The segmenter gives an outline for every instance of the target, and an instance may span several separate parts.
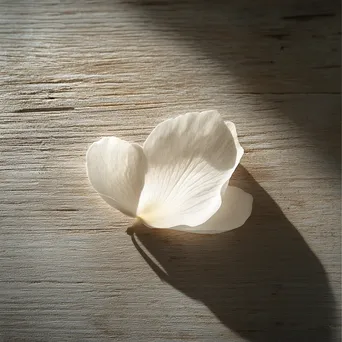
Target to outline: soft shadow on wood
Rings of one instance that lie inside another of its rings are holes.
[[[145,260],[160,278],[188,296],[205,304],[222,323],[246,339],[255,342],[293,341],[328,342],[334,340],[332,328],[335,322],[335,304],[324,268],[299,233],[286,218],[277,205],[261,186],[257,184],[250,174],[241,165],[236,172],[238,184],[232,184],[240,187],[254,196],[254,205],[252,215],[243,227],[219,235],[200,235],[169,230],[153,229],[142,227],[134,227],[129,230],[134,244]]]
[[[340,41],[341,37],[340,20],[340,1],[332,0],[318,2],[314,0],[290,0],[286,1],[244,0],[235,1],[215,0],[210,1],[202,0],[173,1],[163,0],[134,0],[129,2],[129,6],[137,11],[153,25],[189,46],[199,57],[203,54],[209,59],[220,64],[227,72],[227,78],[233,75],[236,82],[244,86],[246,95],[253,94],[268,102],[275,101],[273,105],[310,135],[316,149],[326,159],[333,164],[336,169],[340,171],[340,138],[341,134],[340,119],[341,106],[339,97],[341,56]],[[292,106],[286,103],[286,98],[269,99],[271,94],[293,94]],[[296,94],[317,94],[305,102],[297,101]],[[324,97],[323,94],[335,94],[336,96]]]

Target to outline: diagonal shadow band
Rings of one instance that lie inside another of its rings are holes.
[[[337,0],[318,1],[314,0],[277,0],[272,2],[263,0],[253,1],[249,0],[231,1],[214,0],[210,1],[200,0],[175,1],[159,0],[131,0],[127,5],[137,12],[151,27],[191,48],[198,57],[204,55],[214,66],[217,62],[222,68],[220,80],[234,78],[244,91],[246,96],[255,95],[263,102],[270,103],[305,132],[314,144],[316,151],[338,171],[341,166],[341,129],[340,125],[341,59],[341,3]],[[231,96],[231,87],[227,95]],[[258,117],[264,117],[262,111]]]
[[[249,341],[258,342],[273,341],[324,342],[335,341],[334,328],[336,317],[335,303],[324,268],[318,259],[295,228],[287,219],[274,201],[241,165],[236,172],[240,187],[254,196],[254,205],[252,215],[243,227],[228,232],[215,235],[200,235],[170,230],[152,229],[141,226],[130,229],[132,240],[138,251],[158,276],[176,289],[207,306],[222,323]],[[157,262],[152,261],[151,255]]]

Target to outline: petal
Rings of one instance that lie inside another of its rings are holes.
[[[239,227],[244,224],[251,214],[252,210],[253,197],[241,189],[229,185],[222,199],[222,204],[218,211],[206,222],[196,227],[180,226],[172,228],[174,229],[189,232],[203,234],[213,234],[225,232]]]
[[[144,180],[147,166],[145,157],[142,149],[139,145],[130,143],[115,137],[105,137],[91,145],[88,150],[86,158],[88,178],[95,189],[103,198],[109,204],[129,216],[135,216],[141,192],[144,185]]]
[[[236,158],[234,166],[230,171],[231,171],[230,178],[234,172],[240,161],[244,153],[244,150],[240,144],[238,140],[237,132],[236,127],[234,123],[230,121],[225,121],[225,123],[232,134],[233,137],[236,150]],[[221,195],[223,196],[228,186],[229,182],[229,179],[222,187],[221,191]]]
[[[147,139],[143,147],[148,163],[148,169],[145,179],[145,183],[138,206],[137,214],[149,227],[164,228],[174,227],[180,225],[197,226],[208,220],[221,206],[221,189],[231,176],[243,152],[241,146],[237,146],[235,141],[236,133],[235,127],[230,124],[226,125],[216,110],[197,113],[189,113],[174,119],[167,120],[157,126]]]

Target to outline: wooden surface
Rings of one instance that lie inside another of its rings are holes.
[[[0,0],[0,7],[0,289],[0,341],[183,341],[322,342],[339,341],[339,318],[341,274],[340,213],[340,1],[268,1],[258,0],[222,1],[68,0],[64,1]],[[142,143],[153,127],[164,119],[186,112],[217,108],[225,118],[235,122],[245,154],[241,166],[233,177],[233,183],[251,193],[255,202],[252,216],[242,228],[217,236],[205,236],[139,229],[133,237],[125,233],[132,221],[107,206],[89,185],[85,170],[85,153],[90,143],[103,136],[112,135]]]

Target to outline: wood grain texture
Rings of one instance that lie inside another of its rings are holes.
[[[0,0],[0,7],[0,303],[0,341],[273,341],[339,341],[339,318],[341,276],[340,191],[340,7],[339,1],[257,1],[243,0],[236,2],[118,0],[66,1]],[[125,232],[132,222],[102,201],[89,184],[85,172],[85,151],[94,140],[111,134],[140,144],[158,122],[182,113],[209,108],[218,109],[224,117],[236,123],[241,143],[246,152],[242,164],[233,177],[233,183],[251,193],[255,202],[252,216],[242,228],[215,237],[137,229],[133,238]]]

